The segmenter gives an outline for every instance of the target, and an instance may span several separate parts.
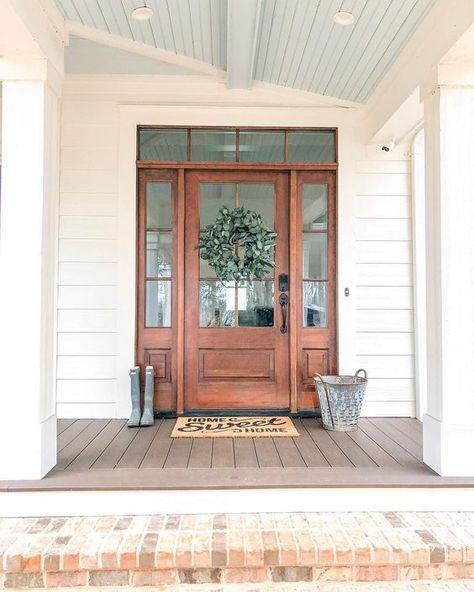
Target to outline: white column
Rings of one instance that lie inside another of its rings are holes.
[[[42,478],[56,463],[56,423],[54,390],[55,379],[55,304],[56,282],[57,205],[59,173],[58,122],[59,113],[58,84],[48,80],[46,60],[36,60],[28,70],[37,74],[36,80],[3,81],[2,136],[2,184],[0,234],[0,480]]]
[[[437,86],[425,95],[426,197],[427,325],[428,401],[423,426],[423,461],[440,474],[448,476],[474,476],[474,86]]]

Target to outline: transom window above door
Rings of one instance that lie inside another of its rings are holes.
[[[137,160],[142,161],[177,162],[263,163],[337,163],[336,147],[336,129],[273,129],[239,128],[180,128],[138,127]]]

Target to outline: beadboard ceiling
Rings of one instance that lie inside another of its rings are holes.
[[[76,22],[83,26],[200,61],[224,71],[234,68],[248,69],[248,78],[364,104],[436,0],[146,0],[146,4],[154,10],[154,17],[148,22],[135,22],[130,16],[133,9],[145,4],[145,0],[56,0],[66,20]],[[344,27],[333,23],[333,15],[340,10],[351,12],[356,18],[354,25]]]

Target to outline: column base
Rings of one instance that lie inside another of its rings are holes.
[[[425,413],[423,420],[423,461],[441,476],[462,477],[470,477],[474,475],[474,424],[449,424],[441,421]]]

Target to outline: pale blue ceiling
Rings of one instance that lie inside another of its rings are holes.
[[[436,0],[262,0],[253,79],[363,103],[366,101]],[[133,8],[144,5],[144,0],[56,0],[65,18],[93,28],[203,61],[225,70],[227,59],[227,0],[146,0],[146,4],[154,9],[155,15],[150,21],[140,24],[129,17]],[[353,26],[343,27],[334,24],[333,15],[340,10],[352,12],[357,18]]]

